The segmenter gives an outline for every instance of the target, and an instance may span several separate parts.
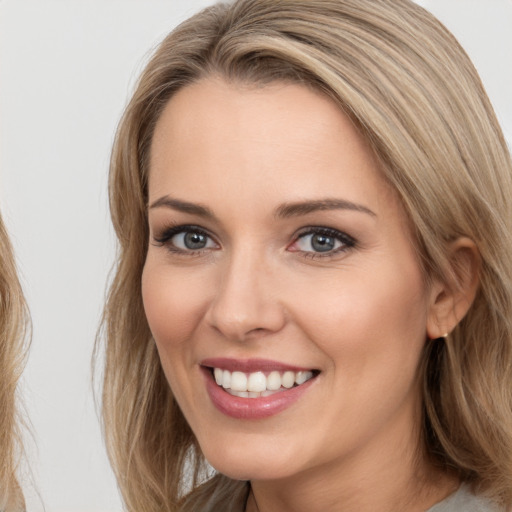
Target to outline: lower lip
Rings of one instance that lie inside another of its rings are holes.
[[[231,395],[215,382],[211,373],[210,369],[202,367],[206,380],[206,385],[209,396],[212,402],[219,411],[228,416],[239,419],[253,420],[267,418],[275,415],[288,408],[300,398],[311,386],[316,379],[316,376],[303,384],[274,394],[267,397],[251,398],[244,398]]]

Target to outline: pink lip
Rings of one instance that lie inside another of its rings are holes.
[[[238,419],[253,420],[268,418],[277,414],[286,409],[296,402],[311,386],[316,381],[315,377],[309,380],[303,384],[272,395],[267,397],[251,398],[243,398],[231,395],[215,382],[211,371],[207,366],[210,364],[200,367],[205,378],[206,386],[209,397],[216,408],[225,415]],[[223,367],[222,365],[216,366],[214,367]]]
[[[311,370],[311,368],[307,368],[290,365],[275,361],[264,359],[243,359],[221,358],[209,358],[200,362],[201,366],[213,368],[219,368],[227,370],[231,372],[238,371],[246,373],[250,373],[258,371],[266,372],[277,371],[283,372],[286,371],[294,371],[294,372]]]

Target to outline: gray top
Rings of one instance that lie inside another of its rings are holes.
[[[446,499],[430,508],[427,512],[500,512],[503,510],[485,498],[474,495],[468,486],[463,484],[456,492],[446,498]]]
[[[472,493],[468,485],[462,484],[458,490],[439,503],[428,509],[426,512],[506,512],[501,508],[485,498]],[[237,486],[232,488],[232,499],[228,507],[223,506],[222,512],[244,512],[250,487],[247,483],[238,482]],[[234,482],[227,479],[224,483],[221,481],[206,504],[201,507],[201,512],[219,512],[218,504],[219,500],[218,492],[227,484],[233,486]],[[199,510],[195,507],[194,510]]]

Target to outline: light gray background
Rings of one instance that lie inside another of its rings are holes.
[[[33,319],[33,342],[23,385],[27,411],[32,425],[33,439],[27,436],[29,474],[25,474],[29,512],[60,512],[118,512],[122,508],[103,447],[91,391],[90,357],[103,300],[106,279],[115,251],[108,213],[106,187],[109,152],[116,124],[148,53],[172,27],[211,1],[203,0],[5,0],[0,1],[0,204],[17,252],[20,271]],[[421,0],[421,4],[430,9],[455,33],[477,65],[507,136],[512,141],[512,0]]]

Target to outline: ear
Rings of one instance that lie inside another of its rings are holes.
[[[466,314],[474,300],[479,284],[479,275],[481,260],[479,252],[474,242],[468,238],[462,236],[450,244],[449,259],[449,271],[446,282],[435,282],[432,286],[430,298],[430,305],[427,323],[427,336],[431,339],[442,337],[453,330]]]

